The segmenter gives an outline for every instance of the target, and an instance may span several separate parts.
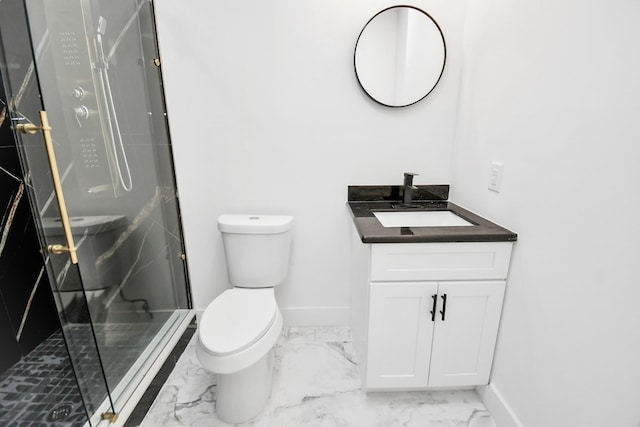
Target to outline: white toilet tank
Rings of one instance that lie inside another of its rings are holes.
[[[284,215],[235,215],[225,214],[218,217],[218,227],[221,233],[224,247],[229,278],[231,284],[236,287],[258,288],[273,287],[281,284],[287,277],[289,265],[293,217]]]

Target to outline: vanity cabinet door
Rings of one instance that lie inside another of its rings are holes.
[[[482,385],[488,383],[499,324],[506,281],[501,281],[481,282],[440,282],[438,292],[438,305],[435,331],[434,331],[429,380],[429,387]],[[446,306],[444,310],[444,321],[441,312],[443,308],[446,294]]]
[[[420,282],[376,282],[370,284],[368,349],[366,383],[367,389],[386,388],[423,388],[428,385],[429,365],[434,324],[432,320],[433,296],[437,293],[438,283]]]

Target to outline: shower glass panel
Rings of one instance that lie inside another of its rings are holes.
[[[152,365],[192,318],[188,281],[172,158],[156,43],[152,3],[146,0],[25,0],[37,88],[49,123],[53,151],[62,191],[55,194],[52,184],[56,179],[42,141],[47,129],[38,134],[21,136],[21,155],[25,174],[31,183],[30,198],[37,211],[43,248],[59,245],[57,250],[48,250],[47,262],[65,339],[89,417],[93,425],[99,422],[100,415],[120,412]],[[37,112],[19,113],[14,108],[11,112],[13,124],[42,124]],[[10,81],[8,85],[16,99],[25,83]],[[64,250],[77,247],[77,265]],[[63,225],[67,217],[73,242],[68,242]]]

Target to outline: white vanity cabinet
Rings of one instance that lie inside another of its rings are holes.
[[[412,243],[363,244],[355,232],[352,244],[352,331],[364,387],[368,390],[419,389],[474,386],[488,383],[500,318],[511,251],[512,242]]]

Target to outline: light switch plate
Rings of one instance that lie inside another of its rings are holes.
[[[495,192],[500,192],[501,188],[503,175],[504,165],[502,162],[492,162],[491,165],[490,172],[488,189]]]

